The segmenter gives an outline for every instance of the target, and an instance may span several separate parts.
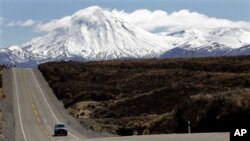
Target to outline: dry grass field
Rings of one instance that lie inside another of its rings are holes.
[[[144,60],[115,60],[107,61],[87,62],[83,63],[79,62],[58,62],[41,64],[39,68],[53,90],[59,100],[63,101],[67,110],[74,116],[80,119],[83,124],[96,131],[108,132],[121,135],[146,134],[177,133],[183,133],[187,132],[187,122],[190,120],[193,132],[227,132],[238,124],[245,124],[250,117],[250,56],[241,56],[237,57],[196,58],[182,59]]]

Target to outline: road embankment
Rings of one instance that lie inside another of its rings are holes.
[[[0,100],[2,115],[2,134],[3,140],[10,141],[14,141],[14,136],[12,135],[16,133],[15,132],[14,128],[15,124],[13,110],[13,104],[12,89],[12,78],[11,74],[10,69],[5,69],[3,70],[2,71],[2,99]]]

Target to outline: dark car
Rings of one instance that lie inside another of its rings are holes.
[[[55,124],[54,133],[55,136],[62,135],[68,136],[66,135],[68,135],[68,131],[65,125],[66,124],[60,123],[59,124]]]

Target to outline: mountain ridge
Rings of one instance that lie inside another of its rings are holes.
[[[184,30],[168,33],[162,33],[154,34],[131,24],[110,11],[97,6],[93,6],[79,11],[70,16],[64,17],[64,25],[43,36],[34,38],[20,46],[15,45],[4,49],[0,49],[0,64],[11,64],[19,66],[35,66],[38,64],[53,61],[69,60],[80,61],[105,60],[127,58],[158,58],[189,57],[232,55],[244,55],[250,53],[248,46],[250,45],[250,41],[248,41],[248,37],[250,37],[250,32],[243,29],[234,28],[230,28],[207,30]],[[189,55],[184,55],[187,51]],[[242,47],[246,47],[243,50]]]

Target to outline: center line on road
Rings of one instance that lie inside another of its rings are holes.
[[[35,75],[34,74],[32,70],[32,74],[35,79],[36,82],[38,86],[40,91],[41,91],[43,98],[48,106],[52,114],[56,121],[56,122],[60,122],[59,121],[52,110],[49,104],[48,103],[47,99],[46,99],[40,86],[36,79]]]
[[[18,108],[19,120],[22,132],[23,136],[25,141],[27,141],[27,140],[24,130],[22,122],[21,114],[20,109],[19,97],[17,91],[17,84],[16,77],[14,69],[12,69],[13,73],[13,75],[15,83],[15,87],[16,91],[14,92],[16,92],[17,102],[18,106],[17,104]]]
[[[52,109],[44,95],[44,93],[36,78],[36,76],[34,74],[33,70],[31,70],[33,76],[37,84],[37,86],[38,86],[40,91],[41,91],[43,98],[45,101],[47,105],[50,110],[50,111],[57,122],[59,122],[59,121],[55,115]],[[69,132],[69,136],[70,135],[77,139],[78,141],[79,139],[80,138],[75,135]]]
[[[28,98],[32,105],[32,107],[36,120],[37,120],[40,127],[43,131],[46,136],[48,136],[48,137],[50,141],[54,141],[52,137],[49,135],[49,131],[44,127],[42,123],[37,109],[32,98],[31,93],[28,87],[27,81],[24,76],[24,74],[22,71],[23,78],[25,85],[26,91],[27,89]]]

